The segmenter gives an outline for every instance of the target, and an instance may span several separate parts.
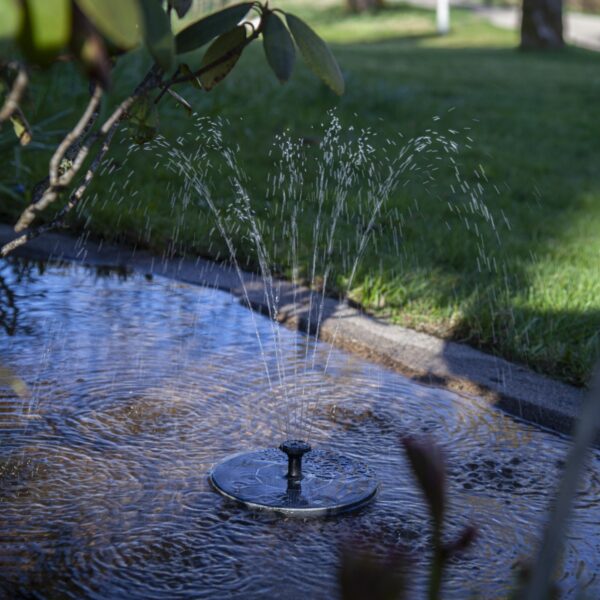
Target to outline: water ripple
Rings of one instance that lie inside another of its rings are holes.
[[[60,267],[13,281],[20,312],[15,335],[4,339],[0,359],[27,381],[34,393],[28,402],[15,398],[10,390],[0,389],[0,596],[13,597],[35,591],[37,598],[172,598],[330,598],[336,596],[339,545],[358,536],[369,541],[371,550],[382,557],[402,546],[416,561],[415,574],[420,581],[430,539],[426,512],[398,443],[405,434],[428,434],[442,446],[447,458],[451,503],[448,536],[470,522],[479,526],[476,548],[449,567],[445,598],[463,598],[472,592],[487,598],[505,596],[516,576],[511,565],[532,553],[568,449],[566,440],[517,421],[479,400],[416,384],[400,376],[342,352],[333,351],[327,372],[322,369],[330,349],[318,343],[314,368],[304,360],[312,356],[313,342],[295,332],[280,331],[283,362],[277,364],[271,327],[266,318],[254,316],[265,350],[266,365],[262,359],[251,314],[226,294],[167,281],[95,276],[85,269]],[[211,490],[206,475],[216,462],[238,451],[277,445],[286,431],[311,437],[312,444],[367,462],[383,484],[376,502],[352,515],[326,520],[301,521],[241,510]],[[599,595],[600,547],[600,462],[594,455],[578,492],[572,529],[566,549],[560,583],[568,598],[579,585],[592,597]]]

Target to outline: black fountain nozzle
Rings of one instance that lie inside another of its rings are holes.
[[[307,442],[300,440],[286,440],[278,448],[288,456],[288,466],[287,479],[298,480],[302,479],[302,459],[304,454],[311,451],[311,447]]]

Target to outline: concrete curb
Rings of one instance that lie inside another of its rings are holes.
[[[373,318],[333,299],[325,298],[319,338],[378,362],[416,380],[462,393],[480,396],[512,415],[562,433],[570,433],[584,398],[584,390],[547,378],[528,369],[461,344],[446,341]],[[31,241],[15,254],[34,259],[48,259],[76,261],[86,265],[119,267],[146,274],[153,274],[228,291],[256,310],[268,313],[267,292],[261,277],[245,272],[238,273],[231,267],[200,259],[158,257],[149,253],[91,241],[85,236],[75,238],[62,234],[52,233]],[[310,308],[310,291],[279,280],[274,282],[279,298],[279,319],[285,326],[306,331],[315,323],[315,307]],[[15,237],[10,226],[0,224],[0,244]],[[240,284],[240,276],[246,289]]]

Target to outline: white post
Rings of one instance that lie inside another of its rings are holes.
[[[437,24],[437,30],[438,34],[446,34],[449,32],[450,26],[449,0],[437,0],[437,8],[436,12]]]

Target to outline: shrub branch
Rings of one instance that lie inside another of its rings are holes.
[[[179,68],[166,82],[162,81],[162,70],[155,63],[130,96],[123,100],[97,132],[85,139],[94,124],[98,114],[103,93],[100,87],[96,86],[88,104],[77,124],[62,141],[52,157],[49,167],[49,175],[34,188],[33,201],[21,214],[14,228],[17,233],[22,232],[29,228],[39,212],[57,200],[61,192],[70,185],[88,157],[94,144],[101,140],[102,144],[96,154],[81,183],[71,194],[68,201],[51,222],[41,225],[26,232],[7,243],[0,250],[0,256],[4,257],[33,238],[63,225],[65,217],[80,201],[107,153],[114,135],[122,121],[127,117],[129,109],[139,97],[155,89],[161,89],[154,102],[158,103],[173,85],[189,82],[223,63],[238,54],[261,34],[263,27],[263,19],[244,41],[224,54],[214,61],[198,69],[189,75],[181,76]],[[13,110],[18,109],[18,103],[27,81],[25,73],[25,81],[18,86],[13,86],[10,96],[16,98]],[[64,172],[60,173],[64,159],[73,161]]]
[[[8,68],[17,70],[17,75],[1,109],[0,110],[0,124],[8,120],[19,108],[19,104],[27,86],[29,79],[25,68],[17,63],[13,62],[8,64]]]

